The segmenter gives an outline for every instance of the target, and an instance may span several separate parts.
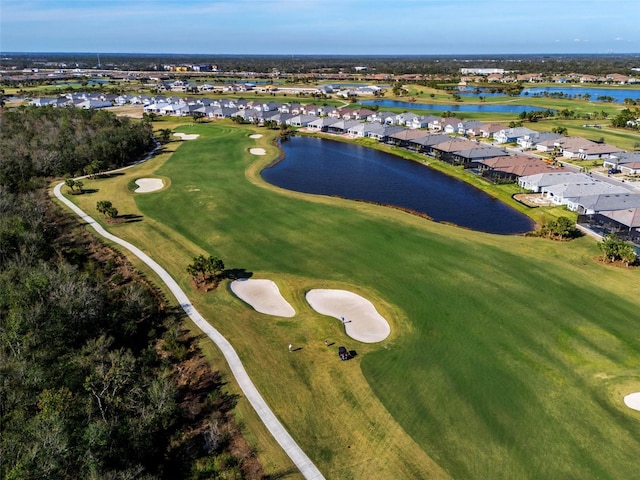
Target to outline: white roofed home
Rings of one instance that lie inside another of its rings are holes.
[[[624,173],[633,174],[635,170],[638,170],[640,162],[640,152],[620,152],[611,154],[609,158],[603,161],[603,166],[606,168],[614,168],[622,170]],[[627,170],[623,169],[628,166]]]
[[[326,132],[329,126],[340,121],[340,120],[336,118],[326,117],[319,117],[321,118],[316,117],[313,121],[309,122],[307,126],[310,130]]]
[[[492,123],[490,124],[484,124],[484,126],[480,127],[479,131],[481,136],[485,138],[493,138],[494,134],[504,129],[508,128],[506,125],[497,123]]]
[[[517,138],[516,142],[525,150],[534,148],[537,144],[541,142],[552,141],[563,137],[559,134],[551,132],[535,132],[535,133],[522,136]]]
[[[405,125],[411,129],[416,129],[427,128],[430,122],[438,118],[434,116],[417,116]]]
[[[286,124],[296,127],[307,127],[309,124],[311,122],[318,119],[318,117],[314,115],[296,115],[286,121]]]
[[[621,186],[613,185],[599,181],[593,181],[582,183],[567,183],[542,187],[541,191],[544,197],[551,199],[555,204],[562,205],[567,205],[570,200],[589,195],[604,194],[621,194],[628,193],[628,190]]]
[[[619,193],[591,194],[584,196],[573,198],[567,203],[567,208],[572,211],[576,211],[580,214],[592,215],[605,210],[611,211],[616,210],[622,210],[632,208],[640,208],[640,194],[634,193],[628,191],[623,193]]]
[[[527,190],[535,192],[540,192],[542,188],[549,186],[572,183],[583,183],[594,182],[593,178],[586,174],[569,172],[553,172],[551,173],[543,173],[527,176],[523,176],[518,179],[519,186]]]
[[[395,123],[398,125],[407,125],[412,123],[414,119],[418,117],[419,116],[415,114],[410,112],[405,112],[400,114],[396,115]]]
[[[460,121],[461,120],[451,117],[444,117],[442,118],[437,118],[430,122],[428,126],[431,131],[438,132],[444,132],[447,126],[453,126],[454,131]]]
[[[484,123],[479,121],[460,121],[457,126],[457,133],[461,135],[476,136],[480,135],[480,130],[484,125]]]
[[[359,123],[356,125],[354,125],[348,128],[347,133],[352,136],[363,137],[365,137],[365,130],[366,124],[364,123]]]
[[[529,129],[525,127],[517,127],[511,128],[503,129],[494,134],[493,138],[495,142],[501,144],[505,143],[516,142],[519,137],[523,137],[526,135],[531,135],[537,133],[533,130]]]
[[[391,124],[395,123],[395,118],[396,114],[392,112],[384,111],[378,111],[380,112],[375,112],[367,118],[368,121],[382,123]]]

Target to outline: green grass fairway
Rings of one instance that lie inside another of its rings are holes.
[[[329,479],[538,479],[637,478],[640,447],[640,414],[624,406],[623,395],[640,390],[640,271],[600,265],[594,261],[599,249],[590,237],[562,244],[537,238],[488,235],[439,224],[385,207],[283,191],[262,182],[258,171],[279,155],[271,142],[274,132],[225,122],[178,126],[180,132],[201,134],[197,140],[171,143],[180,148],[110,179],[86,181],[84,187],[98,192],[70,198],[94,216],[97,200],[109,199],[122,214],[143,214],[142,222],[107,225],[111,232],[139,245],[174,275],[206,318],[232,342],[262,394],[297,441]],[[190,287],[185,267],[198,252],[218,255],[228,268],[246,269],[256,277],[273,279],[298,313],[294,318],[275,318],[257,313],[234,296],[226,283],[213,292],[198,293]],[[305,303],[304,293],[311,288],[347,288],[371,300],[391,324],[392,335],[380,344],[361,344],[345,336],[338,321],[318,315]],[[291,466],[245,408],[239,412],[270,474],[283,471]],[[157,193],[134,194],[126,187],[132,180],[151,175],[171,180],[169,187]],[[335,349],[342,344],[359,353],[353,361],[339,362]],[[251,147],[266,148],[264,158],[248,154]],[[263,133],[261,140],[249,139],[250,133]],[[288,353],[289,342],[302,349]],[[337,343],[327,349],[324,338]]]

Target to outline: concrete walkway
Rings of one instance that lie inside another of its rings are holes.
[[[186,313],[201,330],[219,347],[230,367],[232,372],[244,394],[251,404],[269,431],[291,459],[306,479],[313,480],[325,479],[321,473],[282,425],[268,406],[249,377],[237,354],[230,343],[213,327],[203,318],[191,303],[185,293],[167,271],[150,257],[132,244],[108,232],[96,221],[64,196],[61,192],[64,181],[55,186],[53,191],[56,197],[96,231],[100,235],[117,244],[123,246],[145,263],[164,281]]]

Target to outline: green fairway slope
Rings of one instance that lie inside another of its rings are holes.
[[[179,127],[179,131],[201,134],[197,140],[184,142],[170,158],[163,157],[109,180],[86,181],[86,188],[97,188],[97,193],[72,198],[91,213],[97,200],[108,199],[123,213],[143,214],[143,221],[112,226],[110,230],[148,251],[188,290],[199,310],[232,342],[268,403],[328,479],[396,478],[629,478],[636,474],[640,437],[640,413],[627,409],[621,401],[624,394],[640,390],[639,271],[602,266],[593,260],[599,254],[593,239],[556,243],[536,238],[487,235],[431,222],[390,208],[282,191],[261,181],[258,170],[279,155],[270,142],[271,132],[223,123]],[[190,289],[185,267],[198,252],[222,257],[227,268],[246,269],[257,278],[272,278],[298,313],[292,320],[258,314],[231,294],[224,282],[216,291],[201,294]],[[345,336],[338,322],[311,311],[303,297],[310,288],[346,288],[369,298],[392,325],[391,337],[380,344],[360,344]],[[129,182],[144,175],[170,179],[170,187],[156,193],[136,195],[126,188]],[[340,363],[334,349],[324,346],[324,338],[358,351],[354,361]],[[256,146],[267,149],[266,157],[252,156],[248,149]],[[286,348],[289,342],[302,348],[291,355]],[[257,131],[266,135],[257,141],[248,137]]]

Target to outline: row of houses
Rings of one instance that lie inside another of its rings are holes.
[[[478,76],[482,79],[475,79],[472,77],[463,77],[462,81],[471,82],[475,80],[504,83],[522,82],[537,83],[547,82],[560,83],[575,82],[582,83],[618,85],[630,85],[640,83],[640,77],[614,73],[597,76],[585,74],[572,73],[565,75],[555,75],[551,76],[538,73],[519,74],[507,72],[501,69],[462,69],[461,70],[461,75]]]
[[[260,100],[215,99],[158,95],[122,95],[91,93],[71,93],[57,97],[32,99],[29,103],[36,106],[52,105],[57,107],[72,106],[80,108],[98,108],[127,104],[142,105],[145,113],[160,115],[185,116],[202,116],[213,119],[239,117],[244,121],[259,124],[269,121],[317,131],[373,138],[383,141],[397,130],[385,128],[399,126],[417,130],[426,129],[430,132],[489,140],[495,145],[514,143],[522,150],[535,150],[544,154],[570,159],[601,160],[606,167],[628,174],[640,174],[640,163],[635,155],[627,153],[615,146],[595,142],[579,137],[567,137],[551,132],[539,132],[523,127],[510,128],[504,124],[462,120],[455,118],[444,118],[431,115],[420,115],[409,112],[398,113],[372,110],[365,108],[356,109],[310,104],[272,102]],[[420,150],[415,144],[413,149]]]
[[[494,182],[517,182],[523,188],[540,194],[554,203],[579,213],[587,224],[595,222],[600,227],[606,224],[613,231],[622,232],[632,240],[640,235],[640,194],[634,193],[627,188],[600,181],[590,175],[570,172],[535,155],[520,153],[515,154],[505,149],[505,144],[516,144],[523,150],[531,150],[566,158],[602,159],[604,166],[631,174],[640,174],[640,152],[630,153],[615,147],[576,137],[567,137],[550,132],[538,132],[522,127],[511,128],[500,123],[487,123],[409,113],[399,113],[335,107],[322,105],[224,99],[188,98],[159,96],[143,96],[89,97],[74,93],[50,103],[43,99],[32,100],[32,105],[78,106],[85,109],[86,102],[103,102],[115,105],[128,103],[141,104],[145,112],[161,115],[193,116],[197,113],[212,119],[239,117],[248,122],[263,124],[268,121],[314,131],[359,138],[370,138],[471,169],[476,173]]]
[[[600,234],[614,233],[620,237],[632,242],[640,248],[640,194],[635,193],[620,185],[614,185],[595,179],[590,174],[566,172],[551,172],[519,177],[518,182],[521,187],[534,192],[539,192],[554,203],[558,205],[564,205],[570,210],[578,213],[578,224],[590,230]]]

